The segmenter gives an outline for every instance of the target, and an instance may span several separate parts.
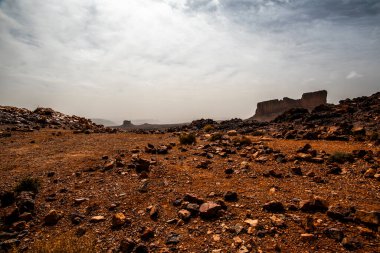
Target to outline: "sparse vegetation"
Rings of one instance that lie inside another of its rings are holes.
[[[216,132],[217,133],[213,133],[210,138],[210,141],[214,141],[222,139],[223,135],[222,133]]]
[[[179,137],[180,144],[185,145],[190,145],[196,143],[196,137],[194,133],[183,133],[185,134],[181,134]]]
[[[25,177],[27,178],[23,178],[17,185],[14,190],[14,191],[18,193],[24,191],[31,191],[35,193],[38,193],[40,186],[40,182],[37,178],[29,177]]]
[[[333,163],[333,162],[340,163],[350,162],[354,161],[354,158],[352,154],[343,152],[335,152],[329,157],[328,162]]]
[[[66,233],[54,238],[50,238],[49,240],[39,240],[35,242],[28,252],[33,253],[89,253],[98,252],[95,246],[95,240],[89,236],[78,237],[70,233]],[[13,251],[16,252],[18,251]]]
[[[238,138],[240,137],[237,137],[232,140],[235,145],[250,145],[252,143],[251,139],[247,138],[249,137],[243,136],[242,137]]]
[[[208,124],[204,126],[203,130],[206,132],[212,132],[210,131],[214,130],[214,126],[210,124]]]

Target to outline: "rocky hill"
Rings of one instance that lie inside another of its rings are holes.
[[[285,97],[281,100],[276,99],[262,102],[258,102],[255,115],[251,119],[259,121],[270,121],[274,119],[286,111],[293,108],[304,108],[308,110],[311,110],[318,106],[322,104],[326,104],[327,100],[327,91],[323,90],[320,91],[304,93],[301,99],[293,99]]]
[[[90,120],[83,117],[72,115],[72,116],[61,113],[48,108],[39,107],[33,111],[27,109],[8,106],[0,106],[0,125],[2,129],[8,128],[8,130],[17,131],[29,131],[38,130],[42,128],[63,129],[67,129],[74,130],[78,132],[107,132],[112,130],[106,128],[102,125],[97,125]]]

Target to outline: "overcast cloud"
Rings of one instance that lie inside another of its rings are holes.
[[[325,89],[329,91],[328,100],[335,103],[341,99],[371,94],[380,90],[380,1],[376,0],[161,0],[0,0],[0,104],[20,106],[32,109],[38,106],[51,107],[64,113],[120,121],[124,119],[149,119],[164,122],[183,122],[203,117],[222,119],[234,117],[248,118],[253,115],[257,102],[274,98],[290,97],[299,98],[303,92]]]

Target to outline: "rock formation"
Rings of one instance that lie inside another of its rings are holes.
[[[320,90],[322,91],[311,92],[303,94],[301,99],[292,99],[285,96],[282,101],[277,99],[261,102],[258,103],[255,115],[251,119],[259,121],[270,121],[274,119],[286,111],[293,108],[304,108],[310,111],[316,107],[322,104],[326,104],[327,98],[327,90]]]

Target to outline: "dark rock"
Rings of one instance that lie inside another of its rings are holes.
[[[228,191],[227,191],[224,196],[224,199],[225,201],[234,202],[238,201],[238,196],[236,192]]]
[[[312,212],[310,213],[319,212],[326,212],[328,209],[328,204],[326,200],[320,197],[316,196],[311,200],[302,201],[300,204],[300,207],[301,211],[306,212]]]
[[[268,212],[277,213],[281,213],[285,211],[284,205],[281,202],[277,201],[272,201],[265,204],[264,203],[263,210],[264,210]]]
[[[167,245],[171,245],[175,244],[174,245],[179,243],[180,239],[180,235],[176,233],[172,232],[167,236],[166,243]]]
[[[0,206],[2,207],[6,207],[12,205],[15,201],[15,195],[13,191],[5,191],[0,194]]]
[[[334,239],[339,242],[343,241],[344,235],[343,231],[337,228],[328,228],[324,230],[324,234],[329,238]]]
[[[362,223],[375,226],[379,226],[380,224],[380,212],[376,211],[369,211],[361,210],[357,210],[354,215],[356,221],[362,222]]]
[[[187,201],[191,203],[201,204],[204,203],[204,200],[200,198],[193,194],[185,194],[184,198],[182,199],[185,201]]]
[[[125,238],[127,239],[123,239],[120,243],[119,250],[123,253],[132,253],[136,245],[136,243],[133,239],[129,238]]]
[[[20,213],[27,212],[33,213],[35,208],[34,193],[32,192],[26,192],[24,191],[19,194],[16,199],[16,204],[19,209]]]
[[[339,220],[343,220],[349,216],[352,212],[353,211],[352,209],[348,207],[344,207],[340,205],[333,205],[332,207],[331,205],[327,211],[327,214],[330,218]]]
[[[50,210],[48,214],[44,217],[44,221],[45,225],[49,226],[53,226],[53,225],[57,224],[57,223],[62,217],[62,215],[58,212],[55,210]]]

